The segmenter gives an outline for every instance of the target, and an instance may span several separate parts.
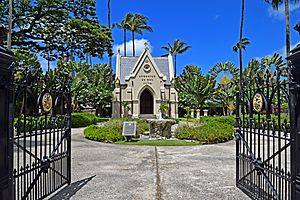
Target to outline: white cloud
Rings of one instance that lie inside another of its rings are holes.
[[[278,49],[267,55],[260,57],[256,57],[256,59],[260,60],[264,57],[272,57],[274,53],[277,53],[284,58],[283,59],[287,58],[286,57],[286,46],[285,44],[282,48]],[[292,45],[291,46],[291,50],[297,46],[299,44],[294,44]]]
[[[147,39],[143,39],[143,38],[141,39],[135,39],[135,52],[136,56],[140,56],[143,51],[145,47],[145,43],[149,44],[148,45],[149,51],[152,52],[153,48],[151,45],[151,44]],[[113,50],[115,55],[117,54],[119,48],[122,56],[123,54],[124,56],[124,43],[120,44],[117,44],[113,46]],[[126,42],[126,47],[127,51],[126,55],[128,56],[132,56],[133,52],[133,47],[132,40]]]
[[[220,15],[218,14],[214,16],[214,20],[218,20],[220,17]]]
[[[269,16],[277,18],[281,20],[283,20],[285,17],[285,8],[284,4],[281,4],[278,8],[278,10],[274,10],[272,6],[269,6],[268,9]],[[299,9],[300,8],[300,4],[298,3],[296,4],[290,4],[289,8],[290,12],[291,13]]]

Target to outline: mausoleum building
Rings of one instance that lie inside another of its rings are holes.
[[[112,117],[116,118],[121,117],[146,118],[161,118],[161,104],[168,105],[168,110],[164,112],[168,117],[177,118],[178,116],[178,99],[177,92],[174,87],[174,68],[171,54],[166,57],[152,57],[146,44],[145,49],[139,57],[127,57],[121,56],[119,51],[116,57],[116,86],[113,92],[112,113]]]

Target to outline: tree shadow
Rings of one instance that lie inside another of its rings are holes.
[[[95,175],[88,178],[83,179],[76,182],[72,183],[69,185],[65,187],[60,191],[56,194],[50,198],[48,199],[51,200],[68,200],[73,196],[84,186],[96,176],[97,175]]]

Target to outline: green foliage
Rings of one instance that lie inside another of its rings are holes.
[[[108,142],[112,143],[118,141],[120,141],[124,139],[121,133],[117,130],[107,126],[102,127],[94,126],[96,125],[91,125],[84,130],[84,136],[88,139],[95,141],[104,142]]]
[[[175,41],[174,39],[173,47],[169,42],[167,46],[163,46],[162,49],[166,50],[168,53],[163,56],[167,56],[170,53],[175,56],[178,56],[176,55],[181,54],[185,52],[191,48],[191,46],[187,45],[187,43],[183,41],[181,41],[177,39]]]
[[[112,39],[110,29],[99,24],[96,14],[96,5],[94,0],[50,0],[26,0],[22,1],[13,1],[14,5],[12,23],[12,43],[13,47],[30,49],[34,52],[39,54],[48,59],[53,59],[60,57],[64,54],[73,55],[82,57],[86,54],[102,57],[106,51],[110,51]],[[0,2],[0,23],[3,24],[7,27],[8,11],[8,0]],[[50,58],[48,54],[50,51]]]
[[[201,108],[205,102],[207,100],[213,95],[214,91],[215,84],[215,80],[211,77],[208,75],[204,75],[199,67],[193,65],[190,65],[186,66],[182,74],[179,75],[175,80],[175,88],[177,89],[179,98],[179,102],[182,107],[188,106],[190,107]]]
[[[164,114],[166,114],[169,109],[169,102],[167,101],[165,101],[161,103],[159,109],[160,112]]]
[[[234,124],[235,122],[234,117],[205,117],[201,119],[201,124],[198,126],[179,126],[175,132],[175,136],[179,139],[183,139],[196,140],[203,144],[209,144],[214,143],[225,142],[230,140],[233,138]]]
[[[80,63],[76,70],[76,77],[75,77],[71,87],[73,98],[73,106],[76,110],[80,110],[80,107],[85,106],[91,106],[96,109],[96,113],[101,115],[103,110],[104,110],[106,105],[107,105],[111,102],[113,86],[107,81],[107,77],[109,77],[110,73],[110,69],[109,65],[103,64],[97,64],[92,67],[86,64]]]
[[[148,17],[144,16],[140,14],[134,14],[126,26],[127,28],[128,26],[128,30],[130,30],[132,34],[133,52],[133,56],[135,56],[135,33],[142,35],[144,30],[151,32],[153,32],[153,30],[148,24]]]
[[[89,113],[83,112],[81,113],[72,113],[71,124],[72,128],[85,127],[89,126],[90,125],[95,124],[99,121],[97,116],[94,116],[96,115]]]
[[[246,46],[250,44],[250,42],[248,38],[242,38],[241,44],[241,46],[239,41],[234,47],[233,45],[233,51],[237,53],[240,48],[243,50],[246,50]]]
[[[94,125],[90,126],[84,130],[84,133],[85,137],[91,140],[99,141],[104,142],[110,142],[110,143],[118,141],[121,141],[125,138],[122,136],[123,122],[128,121],[136,121],[137,123],[137,130],[138,134],[142,133],[146,131],[149,131],[149,127],[146,121],[138,119],[121,118],[119,119],[111,119],[105,123],[105,125],[101,127],[94,126]]]
[[[104,125],[106,126],[116,130],[122,133],[123,123],[124,122],[129,121],[133,121],[137,122],[137,134],[145,133],[143,132],[149,131],[149,127],[148,123],[144,120],[138,119],[124,118],[120,118],[118,119],[111,119]]]

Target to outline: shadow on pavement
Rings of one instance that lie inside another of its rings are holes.
[[[88,178],[83,179],[76,182],[72,183],[69,185],[65,187],[60,191],[49,199],[50,200],[68,200],[74,195],[84,186],[96,176],[97,175],[95,175]]]

